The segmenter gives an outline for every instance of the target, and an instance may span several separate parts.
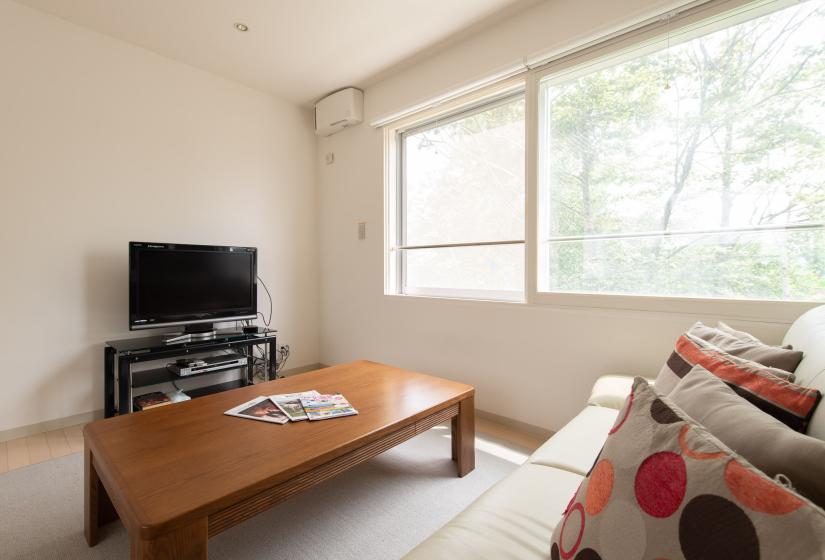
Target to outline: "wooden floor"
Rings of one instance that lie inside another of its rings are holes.
[[[74,453],[81,452],[83,448],[82,425],[78,425],[0,443],[0,474],[11,470]],[[544,441],[532,435],[518,431],[511,427],[486,419],[476,418],[476,429],[478,438],[530,454]]]
[[[0,442],[0,473],[59,457],[83,451],[82,424],[18,439]]]

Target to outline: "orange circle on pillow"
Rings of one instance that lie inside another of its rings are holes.
[[[592,471],[586,492],[585,503],[585,510],[588,515],[596,515],[602,511],[607,504],[611,496],[614,483],[614,469],[612,463],[607,459],[603,459],[596,464]]]
[[[772,481],[768,480],[749,470],[732,458],[725,467],[725,481],[731,492],[741,504],[754,511],[776,515],[783,515],[794,511],[803,505],[803,501]]]

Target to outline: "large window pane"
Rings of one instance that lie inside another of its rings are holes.
[[[821,230],[774,231],[769,228],[825,223],[825,1],[812,0],[666,48],[666,44],[642,56],[561,78],[549,75],[540,85],[539,290],[772,299],[825,300],[825,244]],[[611,234],[639,233],[644,237],[609,239]],[[680,235],[695,230],[705,234]]]
[[[403,134],[403,197],[404,245],[456,243],[524,239],[524,99],[521,95],[516,98],[497,103],[490,107],[441,123],[437,122],[419,131]]]

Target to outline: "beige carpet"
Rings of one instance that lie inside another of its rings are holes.
[[[391,560],[402,556],[459,512],[490,486],[516,468],[520,456],[494,445],[478,444],[476,470],[462,479],[456,478],[454,464],[450,459],[449,430],[440,426],[219,535],[209,541],[210,560],[313,559],[322,558]],[[0,474],[0,559],[128,559],[129,546],[125,531],[119,522],[105,527],[101,544],[89,549],[83,537],[82,454],[69,456]]]

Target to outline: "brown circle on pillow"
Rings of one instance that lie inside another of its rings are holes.
[[[760,556],[759,540],[754,525],[742,509],[732,502],[722,497],[704,493],[694,498],[687,504],[682,512],[679,523],[679,539],[682,552],[686,560],[727,560],[733,558],[740,560],[758,560]]]
[[[680,419],[672,409],[659,399],[657,398],[651,403],[650,410],[651,417],[660,424],[671,424],[680,421]]]
[[[601,560],[601,556],[597,552],[589,548],[587,548],[582,550],[576,555],[574,560]]]

